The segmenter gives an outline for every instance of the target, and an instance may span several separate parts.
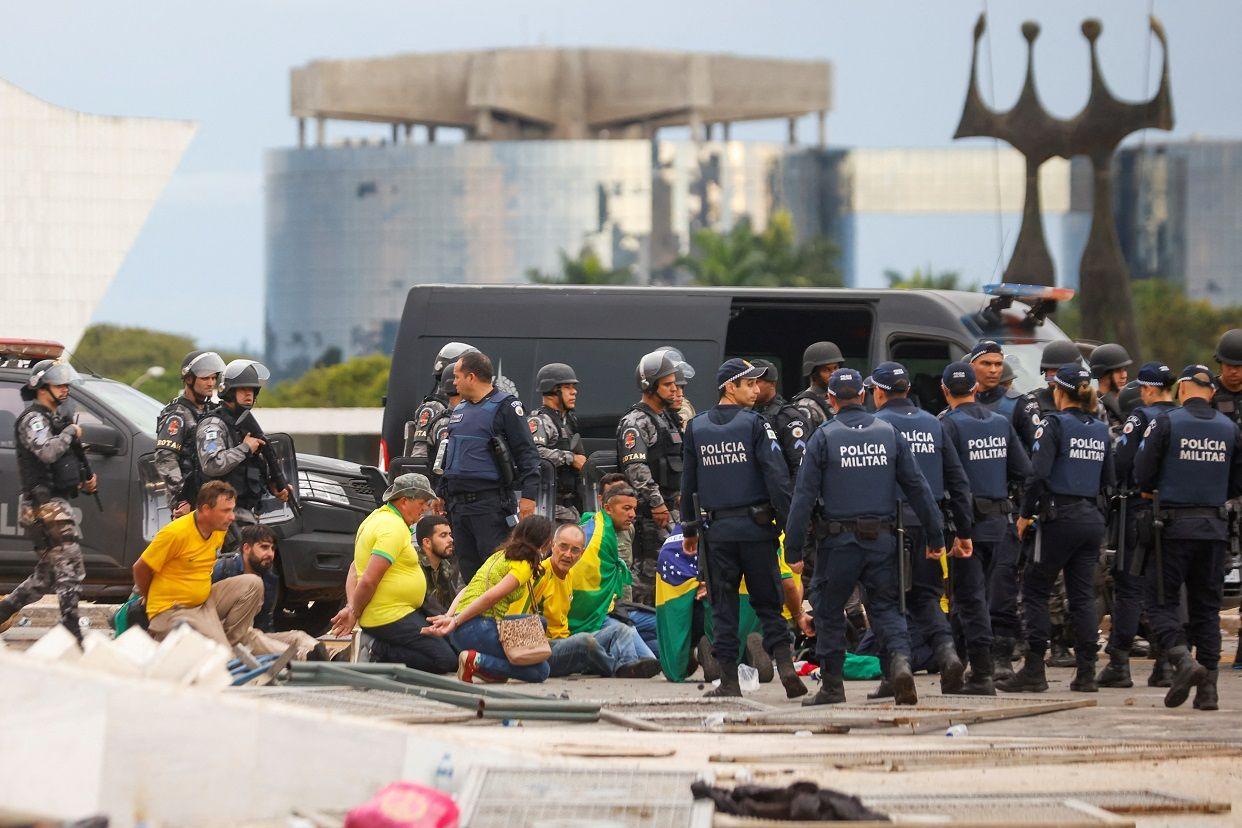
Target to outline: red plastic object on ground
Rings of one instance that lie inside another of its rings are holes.
[[[372,800],[350,811],[345,819],[345,828],[459,828],[459,808],[451,797],[441,791],[411,782],[398,782],[389,785],[379,791]]]

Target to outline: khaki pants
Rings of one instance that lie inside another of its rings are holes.
[[[255,655],[283,652],[287,646],[254,629],[253,621],[262,604],[263,596],[263,583],[257,575],[244,574],[228,578],[213,584],[208,599],[201,605],[194,607],[174,606],[150,619],[148,632],[159,642],[180,622],[185,621],[197,632],[229,648],[236,644],[243,644]]]
[[[278,632],[262,632],[256,631],[256,635],[266,640],[265,645],[270,648],[263,652],[271,652],[282,653],[291,643],[297,646],[295,660],[305,660],[309,654],[319,642],[316,638],[300,630],[291,630]]]

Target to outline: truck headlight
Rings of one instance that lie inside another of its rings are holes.
[[[343,486],[332,478],[311,472],[299,471],[298,476],[299,483],[298,490],[300,496],[312,498],[346,506],[350,505],[350,500]]]

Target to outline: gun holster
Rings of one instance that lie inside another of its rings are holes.
[[[751,520],[757,525],[764,528],[774,528],[775,520],[776,516],[775,511],[771,504],[759,504],[748,507]]]
[[[510,448],[499,436],[492,436],[489,440],[489,447],[502,482],[507,487],[512,485],[517,476],[517,472]]]

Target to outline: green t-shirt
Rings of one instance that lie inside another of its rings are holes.
[[[518,582],[518,587],[502,598],[491,608],[479,615],[498,620],[509,614],[520,614],[530,612],[529,594],[532,578],[532,569],[526,561],[513,561],[505,559],[503,550],[498,550],[481,565],[470,582],[465,588],[455,611],[461,613],[476,599],[495,586],[508,574],[514,575]]]

